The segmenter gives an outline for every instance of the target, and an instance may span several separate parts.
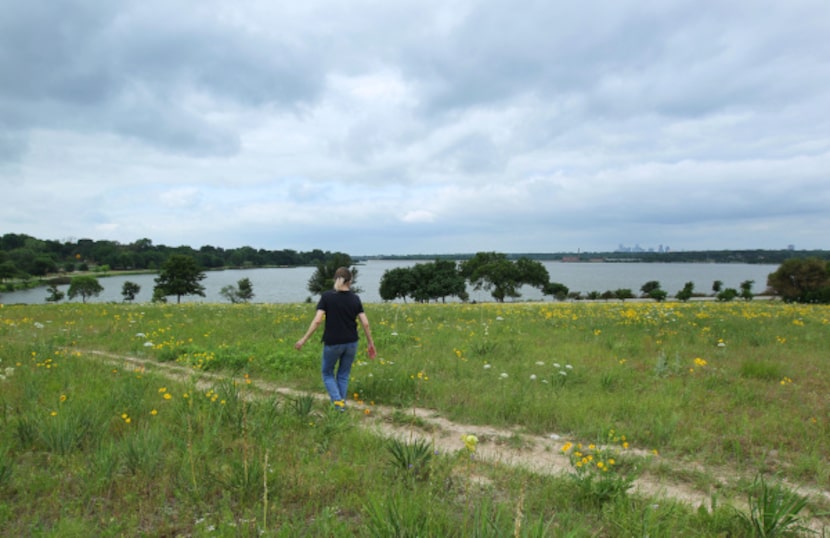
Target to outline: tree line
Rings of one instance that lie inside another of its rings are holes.
[[[608,290],[602,293],[594,291],[583,297],[579,292],[571,293],[567,286],[550,280],[549,273],[541,262],[522,257],[512,261],[505,253],[491,252],[478,252],[467,260],[457,261],[436,259],[432,262],[418,263],[411,267],[401,267],[385,270],[379,284],[379,294],[384,301],[411,299],[416,302],[445,301],[449,296],[468,302],[467,283],[475,290],[487,290],[498,303],[521,297],[520,289],[527,284],[556,299],[623,300],[638,297],[631,289]],[[814,258],[793,258],[784,262],[766,280],[767,290],[787,302],[812,303],[830,303],[830,262]],[[168,263],[157,280],[154,301],[168,295],[197,293],[204,295],[197,281],[204,277],[192,261],[184,257],[177,257],[177,263]],[[307,290],[316,296],[333,287],[335,269],[342,266],[351,267],[356,293],[361,291],[357,285],[359,269],[353,266],[351,256],[336,252],[331,258],[318,264],[307,284]],[[719,301],[752,300],[754,281],[748,280],[741,283],[738,289],[724,287],[721,281],[715,280],[712,285],[712,296]],[[252,285],[248,279],[241,279],[236,288],[228,286],[220,293],[232,302],[244,302],[253,297]],[[657,280],[642,284],[639,297],[662,302],[670,295]],[[695,297],[708,296],[695,290],[693,282],[688,282],[673,295],[677,300],[685,302]]]
[[[183,255],[193,258],[201,268],[292,266],[315,265],[333,257],[333,253],[316,249],[306,252],[302,252],[289,249],[277,250],[256,249],[249,246],[229,249],[208,245],[195,249],[188,246],[171,247],[164,245],[154,245],[150,239],[144,238],[125,245],[116,241],[83,239],[70,241],[42,240],[23,234],[8,233],[0,237],[0,282],[12,279],[24,279],[78,271],[99,270],[145,270],[158,271],[171,255]]]
[[[203,270],[224,267],[317,266],[308,283],[308,290],[316,295],[332,287],[334,270],[341,266],[352,266],[353,260],[348,254],[317,249],[305,253],[288,249],[273,251],[246,246],[228,249],[206,245],[197,250],[187,246],[173,247],[154,245],[150,239],[141,239],[125,245],[115,241],[83,239],[72,241],[41,240],[24,234],[8,233],[0,237],[0,283],[12,279],[22,280],[54,274],[90,270],[150,270],[159,272],[153,300],[163,300],[167,297],[197,294],[204,296],[204,290],[199,283],[204,277]],[[520,287],[529,285],[558,300],[583,298],[560,283],[550,282],[549,273],[538,259],[556,259],[540,255],[535,257],[493,252],[480,252],[455,259],[436,255],[435,261],[387,271],[381,279],[379,292],[383,300],[408,299],[418,302],[445,301],[448,296],[467,301],[467,282],[476,290],[487,290],[497,302],[520,297]],[[810,303],[830,303],[830,263],[827,252],[819,251],[820,255],[807,256],[789,251],[731,251],[729,260],[736,261],[735,252],[755,252],[754,261],[768,263],[786,253],[791,254],[767,280],[768,289],[786,301]],[[70,298],[97,295],[101,291],[96,279],[73,277],[69,292]],[[741,290],[720,289],[717,281],[713,285],[714,296],[720,300],[751,299],[753,281],[741,283]],[[249,301],[253,296],[252,283],[239,281],[238,286],[221,290],[221,294],[233,302]],[[657,282],[649,282],[642,287],[640,296],[660,301],[669,295]],[[635,297],[631,290],[608,290],[602,293],[588,292],[587,299],[625,299]],[[674,296],[681,301],[702,295],[695,292],[690,282]],[[52,281],[48,301],[60,301],[63,295]],[[139,290],[130,288],[122,291],[126,300],[132,300]],[[723,260],[717,252],[712,252],[708,261]],[[678,253],[658,253],[665,259]],[[351,267],[356,282],[357,268]],[[744,255],[740,261],[751,262]],[[641,256],[653,253],[637,253]]]
[[[488,290],[497,302],[521,296],[519,289],[525,285],[533,286],[556,299],[623,300],[634,298],[635,294],[629,289],[608,290],[602,293],[593,290],[584,297],[579,292],[571,293],[565,285],[550,281],[548,272],[541,262],[524,258],[510,260],[504,253],[480,252],[464,262],[440,260],[386,270],[380,279],[379,292],[382,300],[411,299],[417,302],[445,301],[448,296],[468,301],[467,282],[476,290]],[[787,302],[830,304],[830,262],[815,258],[803,259],[786,260],[767,280],[767,290]],[[179,303],[183,295],[205,295],[201,282],[206,276],[194,258],[175,253],[166,260],[155,279],[153,302],[166,302],[168,296],[176,296]],[[353,265],[351,257],[343,253],[336,253],[327,260],[319,263],[307,284],[307,289],[316,296],[332,288],[337,267]],[[80,275],[72,278],[68,292],[70,299],[80,295],[85,303],[88,297],[98,295],[103,289],[94,275]],[[713,296],[720,301],[731,301],[737,298],[753,300],[753,280],[740,283],[740,289],[724,288],[721,281],[715,280],[712,286]],[[233,303],[248,302],[254,297],[253,286],[249,278],[242,278],[235,286],[225,286],[219,293]],[[663,302],[669,295],[658,281],[647,281],[641,288],[641,297]],[[693,282],[688,282],[673,297],[682,302],[705,295],[695,291]],[[132,301],[141,289],[137,284],[127,281],[123,285],[122,294],[125,301]],[[63,299],[65,293],[52,283],[46,301],[57,302]],[[351,266],[353,281],[357,283],[358,267]],[[354,292],[363,291],[355,284]]]
[[[592,291],[583,296],[580,292],[572,292],[563,284],[550,281],[548,272],[541,262],[524,257],[512,260],[505,254],[493,252],[479,252],[467,260],[459,262],[439,259],[429,263],[420,263],[411,267],[386,270],[381,279],[379,292],[383,300],[410,299],[418,302],[445,301],[447,297],[455,296],[463,301],[468,300],[465,283],[470,282],[474,290],[487,289],[497,302],[520,297],[519,289],[525,284],[540,289],[544,295],[551,295],[554,299],[623,300],[638,297],[631,289],[608,290],[604,292]],[[767,279],[766,291],[788,302],[830,304],[830,262],[817,258],[792,258],[784,261]],[[696,297],[712,296],[719,301],[752,300],[755,295],[753,291],[754,281],[748,280],[741,283],[739,289],[725,288],[720,280],[712,283],[712,295],[695,291],[693,282],[688,282],[673,296],[678,300],[684,302]],[[662,302],[670,295],[658,281],[647,281],[641,288],[639,297]]]
[[[658,252],[652,251],[628,252],[586,252],[512,253],[506,254],[507,258],[514,261],[523,258],[541,261],[587,262],[626,263],[720,263],[779,264],[791,258],[816,258],[830,261],[830,250],[804,250],[782,249],[773,250],[755,249],[737,250],[671,251]],[[418,260],[429,259],[452,260],[467,260],[475,255],[470,253],[430,255],[422,254],[366,256],[366,259],[401,260]]]
[[[513,261],[505,253],[489,252],[480,252],[461,262],[438,259],[433,262],[420,263],[410,267],[387,270],[381,278],[379,292],[382,299],[389,300],[410,298],[416,302],[445,301],[447,297],[456,297],[463,301],[469,300],[466,290],[467,281],[476,290],[487,290],[497,302],[520,297],[520,288],[526,285],[537,288],[544,294],[564,298],[568,292],[568,288],[559,283],[551,283],[548,271],[541,262],[523,256]]]

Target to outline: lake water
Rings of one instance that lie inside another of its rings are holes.
[[[572,291],[582,292],[614,290],[628,288],[637,295],[645,282],[656,280],[670,296],[682,289],[686,282],[693,282],[697,293],[711,294],[713,281],[720,280],[724,287],[739,289],[743,281],[754,280],[753,293],[760,293],[766,289],[767,276],[777,269],[778,265],[691,263],[578,263],[542,262],[550,273],[551,281],[564,284]],[[249,278],[253,284],[254,302],[265,303],[290,303],[303,302],[311,295],[306,288],[309,279],[316,270],[312,267],[208,271],[202,283],[207,296],[182,296],[182,302],[227,302],[219,292],[225,286],[236,286],[240,279]],[[358,266],[356,285],[363,290],[359,294],[363,301],[369,303],[382,302],[379,293],[379,283],[385,271],[398,267],[407,267],[431,261],[372,260]],[[151,302],[156,274],[136,275],[121,275],[98,278],[105,290],[97,297],[88,298],[87,302],[122,302],[121,290],[125,281],[136,282],[141,288],[135,302]],[[45,287],[0,294],[0,302],[7,304],[29,304],[44,303],[48,294]],[[521,289],[522,296],[517,301],[550,299],[533,288],[525,287]],[[469,290],[471,299],[481,302],[493,300],[489,292]],[[64,291],[68,289],[66,285],[58,288]],[[168,301],[175,302],[175,297],[170,297]]]

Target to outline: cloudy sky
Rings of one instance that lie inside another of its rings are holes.
[[[172,0],[3,0],[0,4],[0,233],[24,233],[43,239],[152,240],[153,244],[342,251],[355,255],[409,253],[610,251],[622,245],[684,250],[764,248],[829,249],[830,214],[830,4],[825,0],[472,1],[420,0],[278,1]]]

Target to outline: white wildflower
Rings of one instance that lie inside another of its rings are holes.
[[[500,376],[502,378],[507,378],[509,377],[507,373],[501,373]]]
[[[560,364],[558,363],[554,363],[553,366],[558,369],[561,368]]]
[[[530,376],[530,380],[535,381],[537,378],[538,377],[534,374],[531,374]]]
[[[534,363],[538,366],[544,366],[544,362],[542,361],[536,361],[536,363]]]
[[[568,364],[566,364],[565,368],[570,370],[573,369],[572,365]]]
[[[39,322],[36,322],[33,324],[35,328],[39,329],[43,329],[45,327],[44,324],[43,324]]]
[[[139,332],[135,334],[136,339],[137,338],[146,338],[146,337],[145,333],[141,332]]]
[[[491,367],[491,365],[489,364],[484,364],[484,369],[490,369]]]
[[[149,341],[148,341],[143,344],[145,348],[146,347],[152,347],[154,346],[153,342]]]

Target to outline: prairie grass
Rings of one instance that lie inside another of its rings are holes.
[[[357,426],[365,417],[356,410],[338,414],[310,395],[323,393],[319,370],[319,347],[292,348],[313,314],[311,305],[73,304],[4,306],[0,312],[0,526],[8,535],[379,536],[719,536],[752,536],[751,527],[724,504],[698,509],[665,499],[649,499],[628,493],[629,474],[604,489],[601,504],[574,494],[573,476],[544,476],[477,460],[459,439],[457,451],[434,453],[415,443],[391,442]],[[362,347],[349,390],[367,413],[381,404],[399,409],[391,420],[419,428],[413,405],[466,424],[515,427],[528,434],[555,434],[587,443],[604,441],[609,430],[625,432],[631,453],[660,457],[622,459],[626,469],[643,469],[708,487],[719,478],[672,464],[684,461],[745,476],[764,475],[804,488],[830,489],[830,414],[826,403],[830,388],[830,307],[758,302],[653,303],[366,304],[380,356],[369,362]],[[102,361],[92,352],[106,352],[178,365],[184,373],[174,380],[124,361],[119,367]],[[292,388],[301,396],[283,397],[259,393],[252,382],[261,380]],[[736,494],[754,496],[759,486],[735,480]],[[400,468],[418,465],[417,480],[402,480]],[[821,510],[815,500],[800,508]]]

